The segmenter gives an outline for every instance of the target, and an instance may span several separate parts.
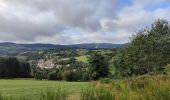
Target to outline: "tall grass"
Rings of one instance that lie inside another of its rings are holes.
[[[117,100],[170,100],[170,80],[166,80],[165,82],[164,78],[156,78],[156,80],[154,76],[139,76],[141,77],[136,77],[131,80],[132,81],[127,81],[125,80],[118,83],[120,84],[114,84],[113,89],[117,95],[115,95],[116,99]]]
[[[114,95],[113,97],[112,91],[110,91],[105,88],[100,87],[98,88],[93,85],[90,85],[88,88],[82,89],[81,94],[80,92],[81,96],[81,100],[115,100]]]
[[[138,93],[141,93],[143,95],[144,99],[151,100],[170,100],[170,86],[169,88],[170,83],[168,82],[164,82],[166,83],[160,84],[156,83],[156,81],[154,82],[153,80],[152,84],[150,84],[140,92]]]
[[[15,100],[10,97],[3,96],[1,92],[0,93],[0,100]]]
[[[143,75],[145,76],[134,77],[130,79],[126,80],[127,79],[121,80],[113,80],[111,83],[105,84],[97,82],[97,84],[89,85],[89,87],[84,88],[80,93],[80,99],[83,100],[170,100],[170,81],[169,77],[165,76],[155,76]],[[39,94],[37,97],[37,98],[25,97],[28,99],[26,99],[19,97],[13,98],[7,97],[1,94],[0,92],[0,100],[43,100],[70,100],[70,98],[68,98],[68,92],[60,87],[56,88],[58,89],[46,89]]]
[[[55,91],[51,89],[48,89],[41,93],[40,98],[40,100],[66,100],[66,99],[68,95],[66,91],[60,87],[58,87]]]
[[[42,92],[39,96],[38,94],[36,100],[66,100],[68,95],[68,94],[65,90],[60,87],[58,87],[58,88],[54,90],[55,89],[47,89],[43,91]],[[30,97],[25,98],[21,97],[19,97],[19,96],[15,98],[13,97],[9,97],[3,96],[1,92],[0,93],[0,100],[34,100],[35,98],[34,99]]]

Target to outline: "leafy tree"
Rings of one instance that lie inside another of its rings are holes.
[[[19,62],[16,58],[10,57],[5,60],[6,70],[6,76],[9,77],[17,77],[19,74],[19,66],[20,68]]]
[[[71,56],[70,61],[71,66],[74,66],[76,62],[76,58],[72,57]]]
[[[62,80],[63,79],[62,74],[62,70],[59,70],[57,74],[57,76],[58,80]]]
[[[43,72],[41,71],[37,71],[35,74],[35,79],[40,80],[42,80],[44,76]]]
[[[47,79],[50,80],[58,80],[58,77],[56,71],[51,71],[53,72],[48,73]]]
[[[161,72],[168,63],[170,63],[170,26],[167,21],[163,20],[159,20],[152,24],[151,28],[146,29],[137,33],[136,35],[132,36],[130,45],[127,47],[123,49],[122,48],[113,59],[114,59],[114,64],[117,69],[122,76],[133,75],[139,75],[154,72]]]
[[[20,67],[19,68],[20,72],[19,70],[19,75],[23,77],[30,77],[31,71],[30,64],[26,62],[20,62]]]
[[[63,79],[67,81],[78,81],[80,79],[77,77],[77,73],[73,71],[69,70],[68,71],[64,71],[62,77],[63,75]]]
[[[29,63],[19,62],[18,59],[17,59],[13,57],[1,57],[0,60],[0,77],[12,78],[21,77],[29,77],[30,75],[30,67]]]
[[[88,81],[89,79],[89,74],[86,72],[84,72],[82,76],[82,81]]]
[[[108,63],[105,59],[104,56],[100,55],[102,54],[97,53],[93,53],[93,55],[92,53],[88,59],[89,63],[89,68],[88,68],[90,79],[96,80],[100,78],[101,77],[108,77],[109,72],[109,68]]]

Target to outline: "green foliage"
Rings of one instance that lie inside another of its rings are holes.
[[[83,72],[82,79],[83,81],[87,81],[91,79],[89,79],[89,74],[87,72]]]
[[[90,77],[90,79],[96,80],[102,77],[108,77],[109,71],[109,67],[108,63],[104,57],[104,56],[98,53],[93,53],[93,55],[92,53],[88,59],[89,63],[89,68],[88,69]]]
[[[77,63],[76,62],[76,58],[72,57],[69,59],[71,64]]]
[[[47,75],[47,79],[50,80],[62,80],[63,79],[62,75],[63,71],[60,69],[51,69],[53,70],[46,73]]]
[[[116,66],[117,74],[121,74],[121,76],[125,76],[140,75],[148,73],[154,73],[161,72],[164,70],[164,66],[166,66],[170,61],[170,40],[170,26],[167,21],[163,20],[159,20],[155,22],[150,29],[146,29],[140,32],[136,35],[135,35],[131,38],[131,42],[129,46],[118,51],[116,55],[113,59],[114,64],[115,68]]]
[[[20,78],[21,77],[26,77],[24,78],[30,77],[31,70],[30,65],[29,63],[25,62],[20,62],[19,71]]]
[[[49,73],[48,74],[47,79],[50,80],[58,80],[58,76],[56,72],[57,71],[53,71]]]
[[[82,61],[80,62],[88,63],[87,58],[89,56],[86,55],[82,55],[84,56],[80,56],[76,57],[77,61]]]
[[[60,69],[57,74],[57,78],[58,80],[62,80],[63,79],[62,75],[62,71]]]
[[[42,80],[44,76],[43,72],[41,71],[37,71],[35,74],[35,79],[40,80]]]
[[[67,81],[78,81],[79,80],[78,76],[76,72],[69,70],[71,71],[64,71],[62,77],[63,75],[63,79]]]
[[[23,62],[19,62],[18,59],[17,59],[13,57],[1,57],[0,60],[0,77],[10,78],[23,77],[30,77],[30,71],[31,73],[30,66],[28,63]]]

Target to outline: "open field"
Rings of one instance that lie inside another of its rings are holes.
[[[82,56],[76,57],[77,61],[81,61],[85,63],[89,62],[88,61],[87,55]]]
[[[61,87],[65,89],[69,94],[70,97],[68,98],[77,98],[77,96],[81,90],[83,88],[87,87],[89,83],[85,82],[64,82],[50,81],[46,81],[30,80],[0,80],[0,90],[3,94],[3,95],[11,97],[24,97],[29,98],[29,97],[33,98],[37,98],[37,97],[42,91],[47,89],[48,88],[57,89],[57,87]]]

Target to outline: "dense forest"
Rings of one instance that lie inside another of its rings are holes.
[[[29,63],[23,62],[18,61],[16,58],[12,57],[8,57],[2,58],[1,56],[0,61],[0,77],[3,78],[19,78],[30,77],[30,71],[31,73],[30,65]]]

